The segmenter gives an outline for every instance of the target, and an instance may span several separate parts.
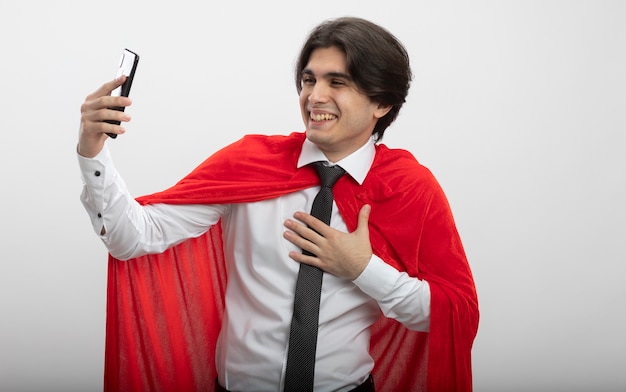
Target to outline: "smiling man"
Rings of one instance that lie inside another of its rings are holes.
[[[134,199],[115,169],[106,142],[106,133],[124,134],[125,129],[106,120],[130,121],[129,114],[107,108],[130,106],[129,98],[109,96],[125,79],[110,81],[88,97],[81,108],[78,157],[84,183],[81,199],[98,234],[110,253],[105,382],[105,390],[336,391],[471,390],[471,349],[478,325],[478,305],[473,279],[446,197],[432,174],[406,151],[386,148],[380,141],[405,101],[411,79],[408,54],[402,44],[384,28],[360,18],[341,18],[320,23],[310,34],[301,51],[295,73],[305,131],[283,136],[248,136],[216,152],[170,189]],[[319,272],[318,294],[301,294],[320,311],[314,316],[314,327],[301,335],[297,330],[302,321],[299,294],[302,270]],[[331,205],[327,222],[312,211],[318,191],[327,187]],[[310,347],[310,367],[292,359],[305,351],[299,347]],[[320,173],[339,169],[336,183],[327,185]]]

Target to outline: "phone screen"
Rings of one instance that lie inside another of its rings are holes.
[[[139,60],[139,56],[135,53],[125,48],[122,54],[116,76],[117,77],[124,75],[128,77],[124,84],[115,89],[111,94],[113,96],[123,96],[128,97],[136,69]]]

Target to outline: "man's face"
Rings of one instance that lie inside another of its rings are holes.
[[[330,161],[335,162],[355,151],[367,142],[371,135],[377,120],[383,116],[390,110],[390,106],[384,106],[373,102],[365,95],[360,92],[346,69],[346,57],[342,50],[335,47],[314,49],[307,64],[302,71],[302,90],[300,94],[300,105],[307,138],[321,149]]]

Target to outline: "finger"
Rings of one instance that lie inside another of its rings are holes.
[[[122,111],[120,110],[113,110],[110,108],[119,107],[124,108],[131,105],[132,101],[128,98],[124,97],[117,97],[103,96],[92,100],[88,100],[83,103],[80,108],[82,121],[100,122],[101,121],[113,121],[126,122],[130,121],[130,116]]]
[[[104,109],[87,111],[82,114],[81,123],[81,132],[88,134],[100,134],[104,133],[115,134],[121,134],[125,133],[125,129],[121,124],[131,121],[131,117],[127,114],[123,112],[106,108]]]
[[[104,121],[95,121],[93,122],[87,122],[82,124],[82,128],[84,132],[93,133],[124,134],[126,131],[124,127],[115,123],[112,123]]]
[[[314,230],[302,223],[298,222],[289,219],[285,221],[284,225],[293,232],[292,234],[297,237],[303,239],[308,242],[315,242],[320,241],[323,237]],[[296,245],[300,244],[299,240]]]
[[[310,252],[312,254],[317,254],[319,251],[319,247],[313,242],[301,236],[296,233],[290,231],[286,231],[283,233],[283,237],[297,247],[304,251]]]
[[[328,233],[329,226],[319,219],[307,213],[298,211],[294,214],[294,218],[300,221],[315,231],[325,237]]]
[[[292,251],[290,252],[289,253],[289,257],[295,261],[301,263],[310,265],[315,267],[322,268],[322,264],[319,258],[318,258],[314,256],[310,256],[300,252]]]
[[[92,93],[87,96],[87,100],[92,100],[96,98],[104,96],[111,95],[111,92],[124,83],[126,79],[125,75],[121,76],[103,84],[102,86]]]
[[[106,122],[102,122],[101,128],[100,132],[105,133],[109,135],[113,134],[118,135],[125,134],[126,130],[123,126],[113,123]]]
[[[107,108],[104,108],[99,110],[88,110],[83,113],[81,121],[83,127],[91,128],[95,127],[99,131],[108,125],[114,126],[118,126],[122,123],[129,122],[132,118],[124,112]]]
[[[93,113],[93,121],[105,122],[110,123],[119,122],[117,123],[128,122],[131,120],[131,116],[124,112],[120,110],[111,109],[110,107]]]

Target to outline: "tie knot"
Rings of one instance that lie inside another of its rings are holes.
[[[314,166],[320,178],[322,187],[327,187],[332,188],[337,180],[345,173],[344,169],[337,165],[331,166],[327,166],[320,162],[315,162]]]

